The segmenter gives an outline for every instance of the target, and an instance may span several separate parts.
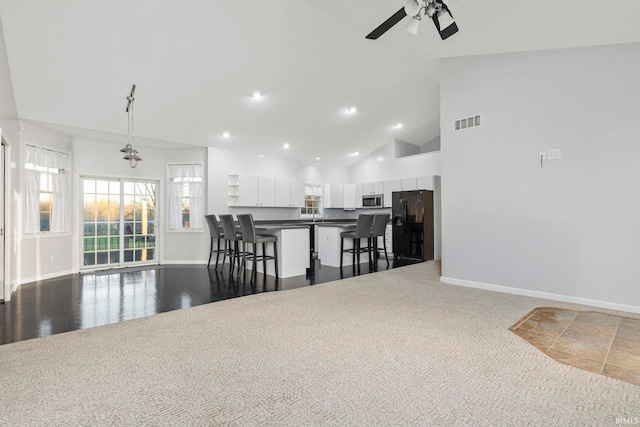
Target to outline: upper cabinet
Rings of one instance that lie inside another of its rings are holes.
[[[346,210],[355,210],[356,206],[356,184],[344,184],[343,199],[343,208]],[[362,203],[362,200],[359,202]]]
[[[402,191],[413,190],[434,190],[433,180],[433,176],[422,176],[420,177],[412,178],[408,178],[402,179]]]
[[[326,183],[328,184],[324,184],[323,199],[323,208],[344,208],[344,184]]]
[[[434,191],[434,176],[423,176],[417,178],[417,185],[418,189],[422,189]]]
[[[383,187],[383,201],[384,207],[392,207],[392,192],[397,191],[402,191],[402,180],[398,179],[394,180],[385,181]]]
[[[358,208],[362,208],[363,184],[355,184],[355,207]]]
[[[383,182],[376,182],[372,183],[363,183],[362,186],[362,191],[363,195],[372,195],[383,194],[384,191],[383,186]]]
[[[304,204],[305,193],[304,192],[304,185],[303,181],[275,178],[275,207],[302,207]]]
[[[245,175],[229,175],[227,179],[228,191],[228,206],[275,206],[275,178],[261,177]]]

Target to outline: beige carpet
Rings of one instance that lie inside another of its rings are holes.
[[[508,330],[509,326],[537,306],[585,307],[440,284],[438,268],[433,262],[300,289],[255,295],[95,328],[0,346],[0,425],[241,425],[616,425],[616,419],[640,417],[640,387],[555,362]]]

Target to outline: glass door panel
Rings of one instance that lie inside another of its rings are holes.
[[[155,235],[156,203],[155,196],[156,184],[152,182],[128,181],[113,179],[103,179],[83,178],[83,262],[85,267],[118,265],[155,260]]]

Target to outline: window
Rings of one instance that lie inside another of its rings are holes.
[[[62,232],[69,232],[69,178],[67,174],[70,155],[52,150],[26,145],[25,150],[25,233]]]
[[[322,200],[323,188],[322,184],[308,183],[305,186],[305,202],[304,207],[301,208],[301,216],[312,217],[322,217]]]
[[[169,230],[201,230],[203,226],[203,206],[202,171],[203,168],[201,164],[168,164],[169,211]]]

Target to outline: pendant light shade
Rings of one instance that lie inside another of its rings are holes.
[[[128,115],[128,143],[119,151],[125,153],[122,159],[128,160],[130,168],[135,168],[138,162],[143,160],[138,154],[138,151],[134,149],[131,141],[133,136],[133,121],[134,117],[133,114],[134,94],[136,86],[135,83],[132,87],[130,95],[127,98],[128,102],[127,106],[126,111]]]

